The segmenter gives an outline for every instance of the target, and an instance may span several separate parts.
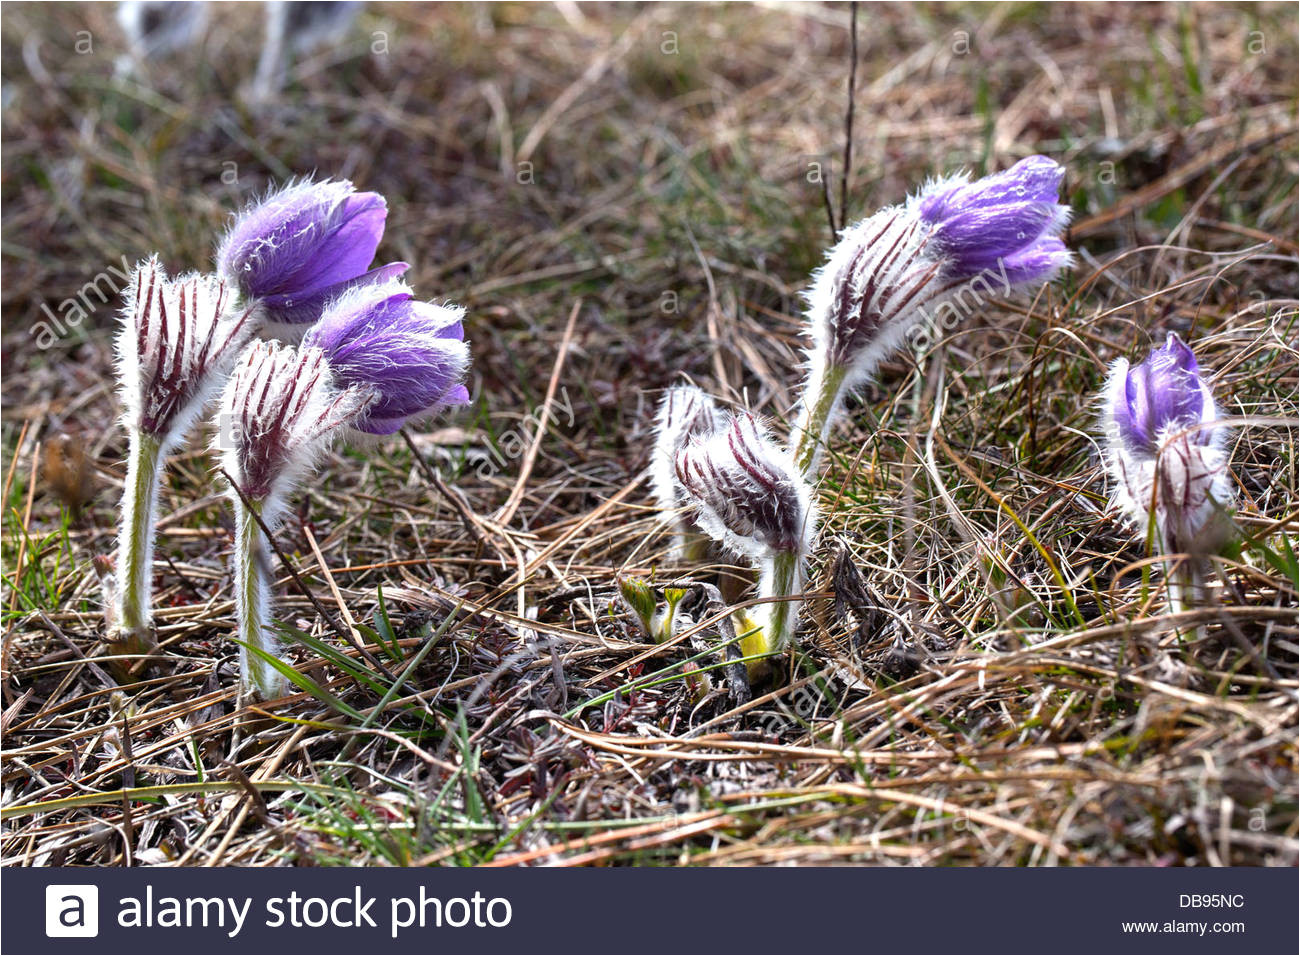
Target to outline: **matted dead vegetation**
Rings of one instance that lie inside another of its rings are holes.
[[[849,11],[822,5],[372,5],[350,48],[303,63],[271,106],[251,111],[234,94],[255,63],[256,11],[223,5],[199,58],[154,70],[152,88],[112,77],[116,38],[107,6],[6,4],[3,12],[4,863],[63,864],[1285,864],[1297,863],[1297,23],[1292,5],[875,6],[863,9],[850,213],[860,217],[953,166],[994,169],[1037,151],[1065,164],[1078,268],[1032,301],[996,301],[923,355],[894,358],[836,434],[820,498],[826,517],[800,652],[743,707],[716,696],[693,708],[679,675],[689,647],[647,645],[615,600],[618,574],[740,582],[724,568],[667,567],[643,478],[656,393],[683,372],[737,403],[783,419],[797,387],[800,291],[829,240],[820,186],[807,182],[808,160],[838,158],[843,142]],[[274,180],[315,169],[387,194],[392,211],[383,254],[412,261],[415,288],[468,305],[479,389],[472,411],[404,441],[335,454],[278,537],[312,592],[384,667],[366,661],[282,574],[278,614],[300,637],[291,657],[312,689],[262,707],[237,702],[228,555],[231,522],[200,444],[171,465],[156,567],[163,653],[133,685],[118,685],[104,647],[94,556],[111,553],[124,450],[110,376],[112,303],[42,349],[34,325],[109,266],[159,249],[175,268],[205,267],[226,213]],[[1094,397],[1113,358],[1138,356],[1170,330],[1192,341],[1235,428],[1230,449],[1248,542],[1220,567],[1211,607],[1169,614],[1160,565],[1113,520],[1094,440]],[[78,56],[72,38],[85,28],[98,52]]]

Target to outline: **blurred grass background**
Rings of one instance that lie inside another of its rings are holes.
[[[784,419],[798,387],[801,291],[830,239],[815,162],[839,200],[850,16],[847,4],[368,4],[345,39],[294,60],[282,91],[258,104],[245,95],[262,46],[261,4],[219,4],[198,47],[123,76],[112,5],[7,3],[1,11],[3,316],[5,861],[25,863],[534,862],[1296,863],[1296,452],[1297,110],[1296,8],[1283,4],[863,4],[848,212],[855,219],[956,167],[988,172],[1040,151],[1065,164],[1078,268],[1032,301],[996,302],[923,355],[895,357],[838,432],[822,493],[828,518],[804,649],[779,685],[739,712],[716,700],[694,711],[680,681],[642,686],[684,654],[645,646],[613,609],[613,574],[693,572],[664,568],[641,475],[656,393],[684,372],[724,398]],[[332,597],[403,666],[418,652],[419,696],[390,696],[286,585],[282,613],[304,642],[296,660],[319,687],[271,710],[295,725],[235,705],[226,563],[229,521],[199,442],[173,465],[157,568],[165,660],[126,694],[102,670],[94,555],[110,553],[123,452],[111,376],[115,302],[101,302],[46,347],[37,325],[106,270],[158,250],[171,270],[206,269],[228,214],[286,177],[340,175],[390,200],[381,260],[406,259],[417,292],[467,305],[475,365],[473,408],[423,430],[414,444],[465,497],[453,508],[401,442],[336,454],[280,536],[320,595]],[[1248,534],[1199,630],[1167,624],[1160,570],[1109,516],[1094,444],[1094,395],[1114,357],[1139,358],[1170,330],[1192,341],[1228,415],[1256,422],[1233,433]],[[524,456],[554,369],[562,390],[534,461]],[[868,602],[845,600],[834,557],[867,587]],[[524,474],[521,506],[508,522],[492,522]],[[451,612],[456,599],[484,608],[465,622]],[[157,788],[124,802],[117,788]]]

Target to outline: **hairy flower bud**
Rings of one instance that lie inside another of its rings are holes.
[[[752,415],[745,413],[734,416],[726,426],[705,437],[691,439],[680,447],[675,458],[675,473],[689,503],[694,506],[699,524],[710,535],[739,554],[759,562],[774,552],[806,554],[815,525],[811,489],[794,467],[787,454],[774,444]]]
[[[334,380],[324,351],[318,348],[299,348],[259,340],[244,350],[222,394],[216,439],[225,470],[247,498],[266,503],[265,519],[270,525],[282,508],[282,500],[314,466],[319,455],[327,448],[339,428],[355,422],[375,399],[375,392],[361,388],[340,388]]]
[[[728,419],[707,393],[692,385],[676,385],[666,392],[657,411],[655,422],[655,442],[650,469],[652,490],[662,519],[676,527],[678,540],[674,546],[677,551],[682,551],[680,511],[684,504],[675,469],[675,460],[678,451],[687,440],[711,435],[725,425]]]
[[[253,328],[249,312],[234,309],[234,291],[216,277],[189,275],[170,281],[155,257],[137,266],[131,277],[116,343],[117,377],[129,447],[118,540],[117,571],[107,605],[111,639],[127,655],[145,654],[152,646],[152,573],[157,508],[164,458],[181,441],[218,387]]]
[[[234,578],[243,686],[265,700],[281,695],[286,684],[272,661],[279,659],[279,643],[271,629],[269,576],[263,525],[273,530],[283,512],[288,494],[311,469],[336,432],[363,414],[375,397],[372,391],[358,388],[340,388],[333,382],[325,355],[321,350],[258,341],[244,351],[223,393],[216,442],[232,486],[229,493],[235,513]]]
[[[1200,379],[1199,366],[1191,349],[1175,333],[1169,333],[1165,345],[1154,350],[1146,360],[1133,368],[1122,358],[1115,363],[1108,381],[1108,398],[1109,412],[1118,437],[1132,454],[1154,455],[1161,432],[1168,429],[1194,429],[1189,437],[1197,444],[1208,445],[1221,441],[1220,428],[1210,427],[1217,417],[1214,400],[1207,385]]]
[[[675,470],[680,486],[704,531],[731,550],[752,560],[759,569],[758,595],[766,602],[758,614],[761,630],[741,639],[740,646],[746,656],[766,656],[780,652],[791,641],[797,626],[805,567],[816,531],[817,518],[811,488],[787,453],[776,445],[751,414],[734,415],[729,422],[709,435],[685,441],[675,456]]]
[[[129,431],[145,433],[162,442],[165,451],[180,441],[213,395],[253,329],[248,311],[233,310],[235,296],[229,286],[217,277],[191,274],[170,281],[155,256],[136,267],[131,277],[117,341],[117,364],[124,423]]]
[[[972,182],[964,174],[931,183],[901,205],[887,207],[846,230],[815,277],[808,296],[809,376],[791,446],[805,475],[815,471],[820,448],[846,393],[867,381],[884,358],[901,345],[909,332],[947,311],[959,319],[995,293],[1009,294],[1016,285],[1046,281],[1067,265],[1072,257],[1058,237],[1068,220],[1070,210],[1056,201],[1064,169],[1048,158],[1035,155],[1006,171]]]

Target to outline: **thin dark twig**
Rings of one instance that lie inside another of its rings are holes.
[[[196,599],[201,601],[208,597],[189,576],[176,565],[170,555],[166,555],[165,558],[169,567]]]
[[[837,241],[839,232],[836,223],[835,214],[829,184],[825,176],[821,177],[823,203],[826,211],[831,232],[831,238],[832,242]]]
[[[841,174],[841,186],[839,222],[841,230],[847,225],[849,180],[852,158],[854,115],[856,87],[856,75],[858,59],[858,4],[855,0],[851,4],[850,48],[851,52],[845,125],[844,159]]]
[[[359,653],[369,664],[395,684],[398,680],[377,657],[366,649],[354,636],[349,629],[345,628],[307,586],[300,576],[289,558],[280,547],[260,514],[249,499],[234,481],[226,469],[222,468],[221,473],[254,519],[274,552],[300,592],[305,596],[338,637]],[[420,693],[408,682],[407,687],[411,693]]]
[[[73,655],[101,680],[106,688],[116,688],[120,685],[114,678],[95,662],[87,657],[80,648],[48,615],[44,609],[38,608],[36,612],[46,627],[70,649]]]

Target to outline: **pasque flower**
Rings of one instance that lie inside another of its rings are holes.
[[[130,279],[116,344],[117,372],[124,424],[130,441],[110,617],[114,639],[130,654],[144,653],[152,643],[151,581],[157,502],[164,457],[178,446],[217,389],[253,328],[249,311],[235,308],[235,294],[223,280],[210,276],[189,275],[169,280],[155,256],[136,267]]]
[[[249,645],[277,658],[280,648],[270,628],[268,572],[264,538],[257,517],[272,531],[284,513],[290,492],[315,466],[318,458],[341,429],[355,422],[377,398],[377,392],[367,387],[340,387],[334,380],[323,350],[256,341],[242,353],[223,391],[217,423],[216,445],[226,472],[234,486],[229,493],[236,514],[234,559],[236,606],[241,641],[241,681],[264,699],[279,696],[285,687],[279,672],[262,657],[248,653]]]
[[[808,298],[809,374],[790,445],[800,468],[807,476],[815,473],[821,449],[847,392],[865,383],[888,354],[901,345],[907,334],[946,308],[958,319],[996,291],[1009,294],[1015,286],[1046,281],[1070,263],[1070,254],[1058,237],[1070,217],[1068,208],[1056,202],[1064,169],[1047,157],[1033,156],[1003,172],[971,182],[965,174],[932,182],[902,204],[889,207],[847,229],[816,275]]]
[[[711,401],[697,390],[671,391],[660,409],[651,471],[657,503],[664,516],[675,515],[683,500],[694,506],[696,521],[711,537],[759,565],[759,596],[779,599],[762,617],[761,635],[743,647],[747,654],[772,654],[784,647],[794,631],[803,576],[817,521],[810,482],[815,479],[821,449],[848,392],[864,383],[887,354],[946,305],[959,317],[997,289],[1009,294],[1016,285],[1046,281],[1071,262],[1060,236],[1070,211],[1057,201],[1064,170],[1052,160],[1036,155],[1005,171],[973,182],[966,174],[932,182],[900,205],[888,207],[846,230],[816,274],[808,298],[808,371],[798,417],[784,452],[749,415],[719,421]]]
[[[463,383],[470,357],[463,330],[464,308],[417,301],[408,286],[397,279],[355,288],[332,302],[304,338],[303,345],[322,349],[338,384],[373,388],[378,396],[352,426],[362,432],[377,435],[393,434],[409,420],[426,415],[442,407],[469,403],[469,394]]]
[[[387,208],[384,197],[372,192],[357,192],[349,181],[294,181],[238,214],[217,251],[217,271],[258,307],[259,317],[279,334],[299,333],[318,318],[325,305],[355,286],[379,283],[400,276],[409,267],[401,262],[370,268],[384,230]]]
[[[1135,367],[1122,358],[1112,366],[1103,398],[1107,461],[1114,486],[1115,503],[1145,541],[1154,518],[1157,545],[1167,554],[1189,554],[1191,571],[1200,568],[1204,556],[1218,551],[1233,533],[1228,512],[1236,498],[1223,446],[1225,435],[1211,391],[1203,378],[1193,351],[1174,334],[1170,333],[1165,343]]]
[[[685,504],[676,473],[676,456],[683,443],[692,438],[706,437],[721,429],[728,421],[727,417],[717,406],[711,396],[694,385],[673,386],[665,394],[657,411],[654,428],[655,440],[650,469],[652,489],[662,520],[672,529],[673,537],[670,558],[690,557],[691,545],[681,514]]]
[[[741,644],[745,654],[774,654],[785,648],[797,624],[798,602],[793,598],[802,592],[805,565],[817,524],[811,489],[787,453],[776,444],[752,415],[744,413],[733,416],[717,431],[685,441],[675,455],[675,472],[681,492],[695,511],[699,526],[722,545],[753,561],[760,571],[759,597],[776,599],[761,611],[762,631]]]
[[[1018,285],[1048,280],[1071,261],[1060,236],[1070,211],[1057,201],[1064,170],[1052,160],[1036,155],[1002,172],[973,182],[965,174],[930,183],[902,204],[889,207],[847,229],[815,276],[808,297],[808,371],[797,421],[784,451],[749,414],[722,418],[707,396],[690,387],[670,391],[659,411],[651,473],[659,510],[671,521],[684,502],[693,506],[695,520],[708,535],[759,566],[759,596],[768,599],[757,636],[741,643],[747,657],[779,653],[795,631],[805,566],[818,525],[812,490],[821,449],[848,392],[864,383],[887,354],[946,305],[958,318],[996,290],[1009,294]]]

